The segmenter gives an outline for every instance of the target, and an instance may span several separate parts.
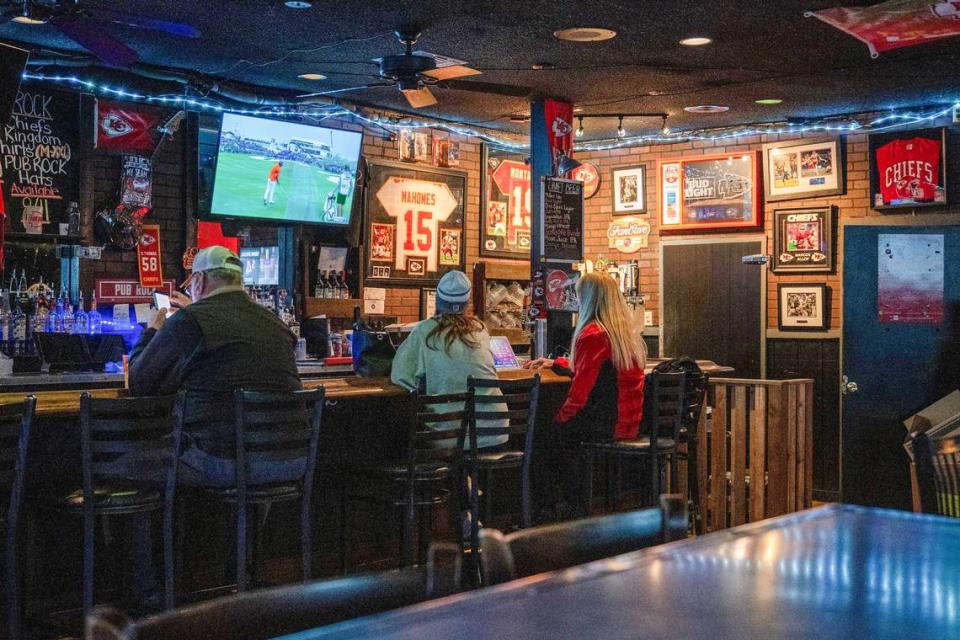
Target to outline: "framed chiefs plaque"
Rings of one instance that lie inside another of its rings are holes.
[[[365,254],[367,286],[403,286],[428,287],[434,285],[445,272],[456,269],[464,270],[464,203],[466,188],[466,172],[382,161],[368,163],[368,179],[366,191]]]
[[[933,128],[870,135],[869,142],[871,205],[877,211],[947,205],[948,201],[947,186],[948,182],[947,149],[949,134],[945,128]]]

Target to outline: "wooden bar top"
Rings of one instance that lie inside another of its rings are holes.
[[[371,397],[386,397],[403,395],[407,392],[402,388],[392,383],[389,378],[365,378],[352,376],[348,377],[304,379],[303,386],[308,389],[324,386],[326,390],[326,397],[331,400]],[[79,415],[79,399],[83,391],[77,390],[60,390],[34,392],[37,399],[37,414],[46,417],[67,417]],[[549,369],[540,369],[542,384],[568,383],[570,378],[555,373]],[[125,389],[95,389],[86,391],[96,398],[118,398],[124,395]],[[499,371],[499,376],[503,379],[516,379],[533,376],[534,371],[520,369]],[[0,405],[21,402],[27,393],[22,392],[0,393]],[[733,371],[728,367],[722,367],[708,361],[702,361],[701,368],[709,374]],[[648,372],[658,361],[652,360],[648,365]]]

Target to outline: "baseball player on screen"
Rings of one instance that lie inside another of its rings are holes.
[[[283,161],[278,161],[271,169],[268,176],[267,185],[264,194],[264,205],[275,203],[274,196],[275,191],[283,165]]]

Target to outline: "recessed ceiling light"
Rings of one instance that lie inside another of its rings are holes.
[[[765,99],[759,99],[755,100],[755,104],[766,105],[777,105],[783,103],[782,99],[770,98]]]
[[[615,31],[603,28],[581,27],[575,27],[554,31],[553,36],[561,40],[576,42],[595,42],[608,40],[613,38],[617,35]]]
[[[685,46],[703,46],[711,43],[712,39],[708,37],[702,36],[692,36],[680,40],[679,43]]]
[[[316,81],[323,80],[327,79],[327,76],[319,73],[305,73],[297,76],[302,79]]]
[[[727,106],[713,105],[698,105],[685,107],[684,110],[691,113],[699,113],[703,114],[720,113],[728,111],[731,109]]]
[[[286,7],[294,9],[308,9],[312,7],[312,2],[308,0],[286,0],[284,4]]]

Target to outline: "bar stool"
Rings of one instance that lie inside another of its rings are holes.
[[[4,577],[4,588],[6,604],[8,635],[11,640],[18,640],[21,636],[21,580],[19,565],[21,542],[19,536],[25,485],[27,455],[32,424],[35,412],[36,400],[35,396],[27,396],[23,403],[0,405],[0,532],[3,532],[5,544]]]
[[[174,462],[180,447],[183,404],[183,393],[174,396],[109,399],[94,399],[88,392],[80,396],[82,487],[54,505],[56,511],[83,516],[83,606],[86,614],[94,604],[95,518],[102,517],[105,521],[111,516],[138,516],[162,510],[164,602],[167,609],[174,606],[173,546],[173,513],[177,466]]]
[[[709,374],[687,371],[685,380],[684,407],[681,422],[680,434],[678,442],[686,445],[685,450],[678,450],[677,459],[687,461],[688,510],[694,532],[698,534],[703,533],[703,522],[699,507],[700,498],[698,444],[698,425],[705,407],[709,380]]]
[[[451,494],[456,497],[458,507],[467,501],[463,495],[466,479],[463,458],[465,439],[468,427],[472,393],[429,395],[413,393],[415,406],[408,424],[405,447],[401,462],[393,465],[359,466],[354,471],[355,476],[363,475],[375,482],[373,486],[363,487],[355,482],[349,482],[350,489],[346,490],[341,500],[340,560],[343,571],[347,569],[346,506],[348,501],[354,499],[402,509],[401,567],[413,565],[414,556],[414,529],[418,529],[421,560],[428,543],[429,530],[428,523],[432,521],[433,507],[451,503]],[[457,534],[462,551],[462,536],[458,530]]]
[[[239,389],[234,392],[236,455],[236,485],[229,488],[206,488],[205,493],[235,508],[237,592],[244,592],[247,587],[247,557],[248,509],[252,507],[257,512],[253,534],[252,574],[255,580],[263,543],[263,534],[270,508],[276,503],[300,500],[301,548],[303,579],[308,581],[312,575],[312,498],[325,393],[325,389],[321,387],[312,390],[291,392],[256,391]],[[282,466],[291,470],[288,478],[278,481],[263,477],[267,466]]]
[[[686,372],[668,373],[653,372],[647,376],[645,394],[649,394],[650,402],[641,424],[641,432],[647,432],[636,439],[604,442],[582,442],[580,446],[585,465],[587,509],[592,514],[594,456],[600,455],[616,465],[616,477],[613,489],[608,497],[610,508],[615,511],[618,507],[621,467],[623,459],[635,459],[645,463],[650,475],[647,488],[654,501],[662,491],[662,468],[669,461],[674,484],[676,475],[677,446],[683,421],[686,393]],[[647,484],[641,476],[640,486]]]
[[[530,467],[533,451],[534,432],[540,389],[540,374],[531,378],[510,380],[468,378],[468,388],[473,394],[473,410],[470,421],[469,442],[470,461],[472,476],[479,481],[471,485],[471,510],[473,514],[471,535],[474,548],[479,544],[476,539],[479,520],[492,518],[493,509],[493,478],[496,473],[510,469],[520,469],[521,501],[521,528],[531,527],[531,504]],[[478,437],[508,436],[510,440],[504,447],[490,452],[478,448]],[[505,427],[478,426],[478,421],[506,421]],[[506,410],[498,410],[493,405],[506,405]],[[483,494],[483,509],[479,503],[479,493]],[[488,395],[481,390],[492,390]]]

